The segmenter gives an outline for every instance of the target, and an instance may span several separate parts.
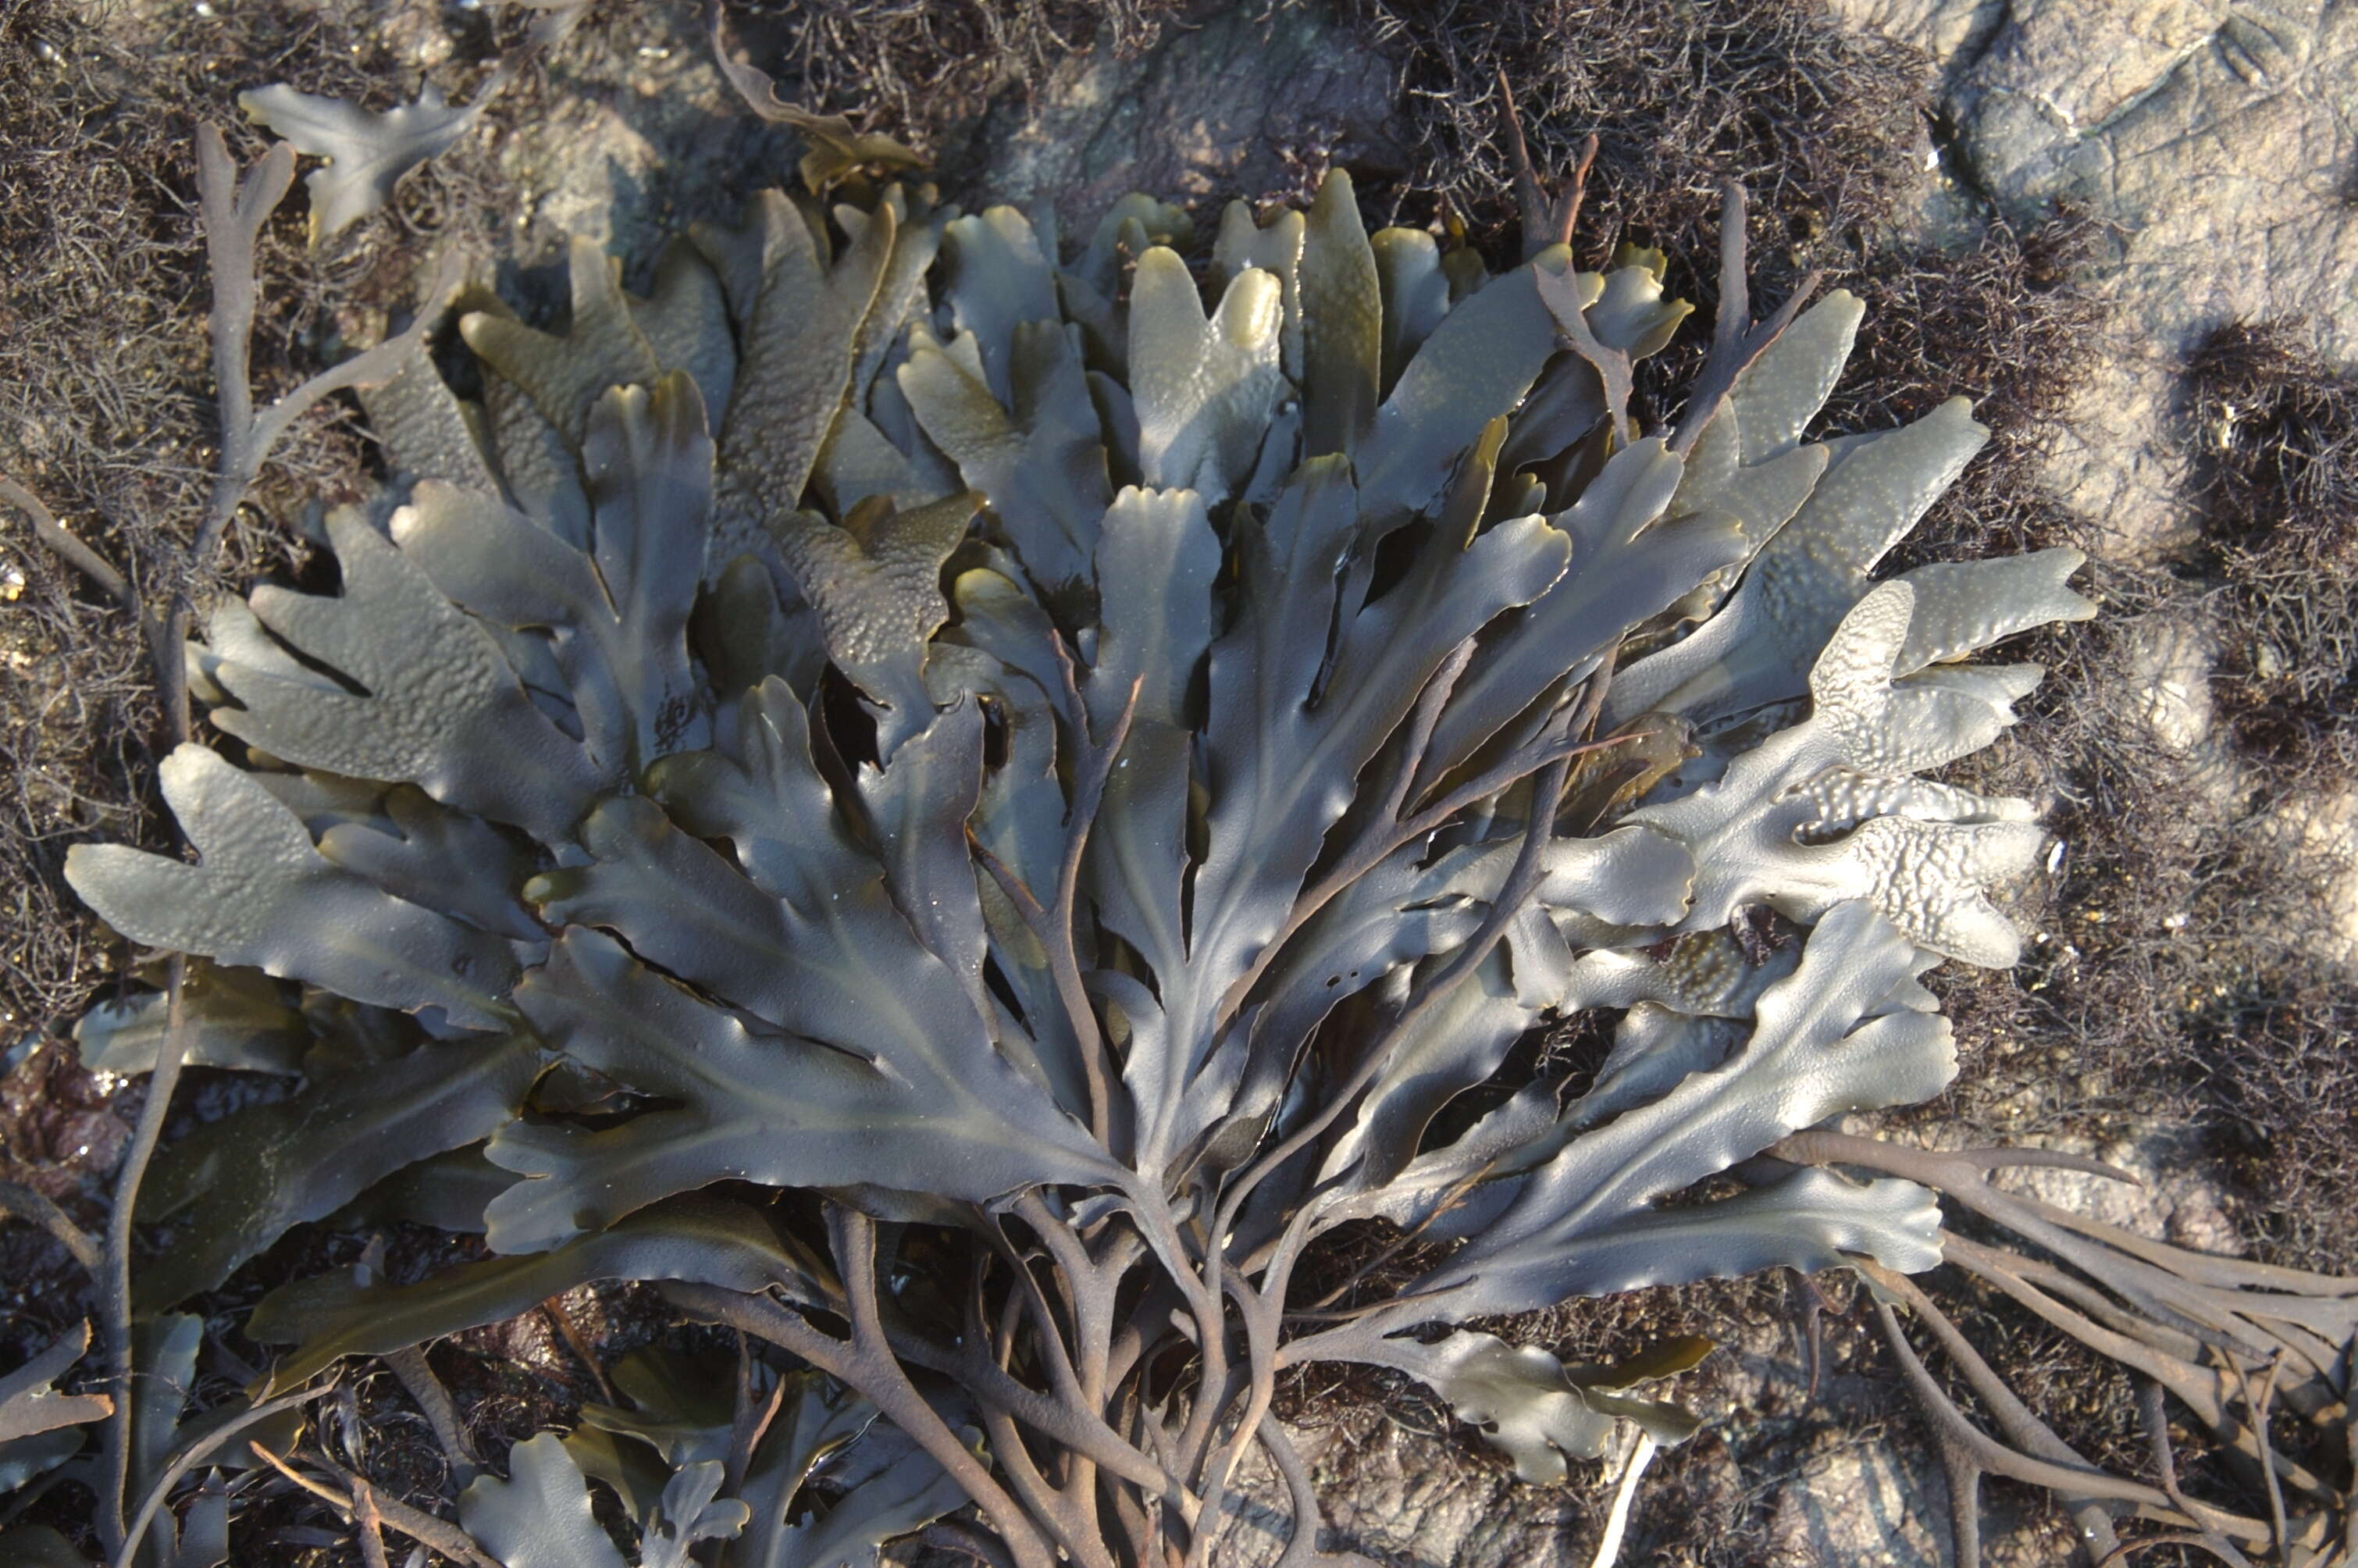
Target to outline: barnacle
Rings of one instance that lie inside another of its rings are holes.
[[[830,208],[775,192],[665,253],[647,299],[579,245],[565,330],[531,330],[486,302],[460,322],[483,369],[481,402],[462,401],[418,351],[363,399],[405,493],[382,532],[355,512],[330,520],[340,593],[262,589],[213,615],[194,666],[245,762],[184,747],[164,775],[198,865],[101,846],[72,852],[74,887],[125,935],[205,959],[187,997],[199,1058],[286,1072],[286,1033],[309,1031],[301,1092],[169,1150],[154,1183],[182,1239],[142,1287],[157,1308],[216,1283],[289,1226],[355,1202],[483,1231],[497,1257],[419,1284],[315,1280],[266,1299],[251,1332],[296,1346],[276,1383],[505,1315],[589,1279],[668,1280],[682,1307],[748,1329],[809,1362],[729,1503],[710,1456],[666,1448],[673,1486],[631,1503],[648,1563],[741,1530],[725,1562],[834,1561],[803,1532],[872,1543],[970,1504],[1017,1562],[1138,1563],[1205,1532],[1247,1446],[1299,1471],[1266,1408],[1276,1372],[1315,1359],[1387,1365],[1426,1381],[1541,1480],[1627,1419],[1676,1442],[1692,1418],[1483,1333],[1409,1331],[1771,1265],[1923,1271],[1943,1256],[1931,1188],[1758,1158],[1834,1115],[1930,1099],[1955,1071],[1949,1028],[1917,977],[1937,960],[2011,964],[2018,936],[1989,895],[2039,848],[2029,807],[1925,776],[1997,737],[2039,672],[1971,657],[2020,629],[2088,615],[2069,551],[1872,575],[1985,438],[1961,402],[1899,429],[1805,440],[1860,321],[1845,293],[1754,323],[1737,291],[1676,428],[1633,428],[1628,374],[1686,315],[1649,252],[1587,273],[1561,244],[1501,275],[1415,231],[1365,232],[1340,171],[1305,213],[1227,213],[1200,292],[1176,212],[1131,197],[1076,252],[1008,207],[964,216],[905,183]],[[467,1497],[467,1519],[510,1565],[546,1561],[535,1531],[585,1529],[593,1445],[538,1438]],[[1309,1314],[1287,1292],[1304,1253],[1344,1222],[1384,1219],[1455,1248],[1398,1298]],[[1476,1117],[1449,1113],[1535,1027],[1589,1008],[1626,1009],[1612,1059],[1582,1098],[1542,1079]],[[795,1522],[796,1488],[853,1438],[862,1484],[819,1520]],[[1760,953],[1730,934],[1764,910],[1795,939]],[[641,1416],[687,1400],[677,1379],[647,1376]],[[1741,1165],[1738,1196],[1661,1205]],[[1295,1562],[1314,1546],[1314,1499],[1296,1487]],[[87,1037],[152,1027],[115,1009]],[[932,1278],[880,1303],[878,1279]]]

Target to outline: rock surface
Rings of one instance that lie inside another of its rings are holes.
[[[1997,211],[2022,220],[2061,201],[2082,207],[2111,228],[2111,254],[2095,281],[2115,322],[2105,353],[2082,386],[2050,451],[2049,481],[2121,559],[2152,558],[2185,544],[2191,532],[2185,422],[2179,389],[2186,353],[2205,331],[2235,319],[2305,319],[2328,362],[2358,366],[2358,8],[2327,0],[2264,5],[2204,0],[1829,0],[1844,24],[1920,49],[1938,82],[1938,108],[1948,124],[1942,173]],[[2358,849],[2341,828],[2358,817],[2358,794],[2294,800],[2277,821],[2329,864],[2331,917],[2343,960],[2358,966]],[[2156,684],[2159,707],[2184,708],[2189,671],[2175,667]],[[2232,772],[2215,773],[2223,805],[2236,793]],[[2192,706],[2201,706],[2204,667],[2193,669]]]
[[[2125,554],[2147,553],[2184,538],[2182,438],[2173,428],[2174,390],[2181,356],[2201,331],[2235,317],[2309,316],[2329,359],[2358,360],[2358,9],[2318,0],[2278,7],[2188,0],[1832,0],[1844,23],[1921,49],[1939,81],[1939,108],[1951,128],[1942,159],[1952,177],[2011,217],[2030,217],[2056,200],[2079,204],[2113,227],[2113,255],[2101,282],[2119,326],[2104,366],[2088,384],[2054,458],[2054,486],[2077,511],[2104,525]]]
[[[1027,105],[1008,100],[985,116],[971,136],[981,159],[976,189],[1019,207],[1049,200],[1066,233],[1084,238],[1113,200],[1139,189],[1191,207],[1238,190],[1306,203],[1336,148],[1349,148],[1354,167],[1402,168],[1405,158],[1388,129],[1394,109],[1392,68],[1312,7],[1239,7],[1214,15],[1195,27],[1170,30],[1156,48],[1131,59],[1105,47],[1059,64]]]

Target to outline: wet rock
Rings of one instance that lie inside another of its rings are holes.
[[[123,1104],[122,1084],[102,1079],[80,1067],[70,1050],[49,1042],[38,1043],[17,1068],[0,1080],[0,1180],[14,1181],[53,1199],[96,1195],[127,1141],[137,1107],[136,1096]]]

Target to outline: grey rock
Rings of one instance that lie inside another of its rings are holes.
[[[2174,428],[2173,396],[2181,356],[2204,330],[2237,317],[2309,316],[2329,359],[2358,360],[2358,9],[2314,0],[2273,6],[2199,0],[1835,0],[1844,22],[1920,49],[1955,136],[1942,157],[1948,173],[2012,219],[2033,217],[2058,200],[2075,203],[2114,226],[2115,252],[2098,285],[2120,324],[2053,454],[2050,479],[2066,502],[2107,530],[2122,556],[2149,555],[2186,536],[2182,432]]]
[[[1311,7],[1209,6],[1197,26],[1166,27],[1155,48],[1125,59],[1109,42],[1057,66],[1028,103],[1010,99],[986,116],[973,136],[983,161],[973,189],[1020,207],[1049,200],[1066,232],[1082,238],[1118,198],[1135,189],[1195,209],[1227,193],[1305,202],[1331,161],[1358,168],[1403,167],[1404,156],[1388,131],[1394,106],[1393,68]]]
[[[2182,1129],[2152,1124],[2131,1135],[2104,1141],[2069,1138],[2041,1139],[2042,1146],[2100,1159],[2136,1178],[2134,1184],[2062,1169],[2019,1169],[2002,1173],[1996,1184],[2159,1241],[2219,1256],[2244,1257],[2248,1247],[2225,1207],[2225,1193],[2205,1170],[2196,1140]]]
[[[1938,1541],[1945,1534],[1946,1499],[1939,1476],[1888,1441],[1863,1435],[1823,1444],[1798,1463],[1798,1472],[1781,1487],[1770,1519],[1764,1568],[1816,1568],[1820,1565],[1934,1564],[1942,1560]]]
[[[671,5],[624,9],[608,24],[579,30],[566,46],[568,78],[510,106],[510,127],[489,148],[499,179],[515,199],[503,263],[560,270],[567,243],[575,237],[590,239],[618,256],[646,266],[665,241],[694,220],[739,221],[744,199],[767,185],[798,186],[795,171],[800,141],[784,127],[765,125],[745,113],[713,65],[694,13]]]
[[[1833,0],[1844,23],[1919,49],[1952,138],[1924,187],[1918,234],[1964,238],[1974,204],[2020,221],[2068,201],[2112,226],[2113,252],[2095,284],[2114,319],[2099,362],[2051,443],[2047,479],[2067,503],[2103,532],[2115,557],[2148,559],[2185,544],[2192,528],[2185,464],[2190,443],[2176,401],[2185,352],[2210,329],[2240,318],[2305,317],[2328,361],[2358,365],[2358,8],[2327,0]],[[2135,648],[2158,738],[2180,755],[2198,755],[2208,793],[2225,803],[2240,785],[2236,769],[2207,740],[2207,680],[2217,647],[2201,629],[2167,628]],[[2327,924],[2358,966],[2358,862],[2346,827],[2358,817],[2358,794],[2288,801],[2266,827],[2291,834],[2320,861],[2329,889]]]
[[[1465,1453],[1460,1435],[1425,1431],[1401,1421],[1355,1413],[1336,1424],[1292,1433],[1327,1508],[1326,1547],[1358,1551],[1392,1568],[1585,1568],[1595,1541],[1571,1495],[1561,1489],[1525,1487],[1504,1465],[1486,1463]],[[1229,1501],[1230,1524],[1213,1556],[1225,1568],[1269,1568],[1285,1546],[1291,1511],[1280,1480],[1258,1456],[1238,1476],[1243,1496]]]
[[[1940,73],[1944,94],[1980,59],[2008,17],[2007,0],[1836,0],[1832,10],[1845,26],[1859,33],[1879,36],[1909,46],[1922,54]]]

